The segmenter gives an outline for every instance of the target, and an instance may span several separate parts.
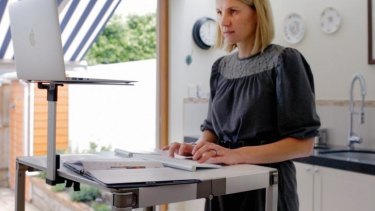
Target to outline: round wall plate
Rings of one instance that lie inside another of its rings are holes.
[[[284,31],[283,29],[284,38],[288,43],[293,44],[299,43],[303,38],[305,34],[305,27],[302,19],[301,16],[295,13],[290,13],[286,18],[284,22]]]
[[[321,15],[320,24],[321,28],[325,33],[330,34],[331,34],[337,31],[339,28],[341,24],[341,17],[339,13],[335,8],[331,7],[328,7],[322,11]]]

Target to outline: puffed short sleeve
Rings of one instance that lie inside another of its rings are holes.
[[[319,134],[318,130],[320,126],[320,119],[316,112],[315,96],[314,89],[314,82],[312,73],[310,67],[303,56],[296,49],[286,48],[280,55],[276,68],[276,72],[277,120],[277,124],[279,132],[282,137],[292,137],[301,139],[314,137]]]

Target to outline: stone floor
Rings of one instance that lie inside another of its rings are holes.
[[[5,211],[14,211],[15,209],[15,195],[14,191],[11,190],[6,188],[0,188],[0,210]],[[31,204],[30,203],[26,203],[25,210],[28,211],[42,211]]]

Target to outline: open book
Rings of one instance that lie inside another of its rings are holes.
[[[199,169],[205,169],[220,168],[221,166],[216,164],[204,163],[199,163],[196,161],[180,156],[176,156],[175,158],[169,157],[166,152],[166,151],[157,150],[148,152],[132,152],[120,149],[115,149],[115,154],[118,156],[128,157],[139,158],[146,160],[153,161],[161,162],[164,166],[184,170],[191,171],[195,171]]]
[[[109,188],[124,188],[143,187],[167,185],[180,184],[187,184],[201,182],[191,175],[187,174],[182,171],[178,171],[168,168],[163,168],[162,162],[132,158],[90,158],[88,159],[82,159],[78,160],[74,159],[65,161],[63,165],[67,168],[78,174],[105,186]]]

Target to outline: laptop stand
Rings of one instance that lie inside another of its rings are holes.
[[[37,82],[38,88],[47,90],[48,111],[47,144],[47,172],[46,183],[51,185],[55,185],[59,183],[64,183],[65,179],[57,177],[57,171],[60,167],[60,155],[56,154],[56,105],[58,97],[58,86],[64,86],[64,83],[71,83],[66,81],[46,81],[44,82]],[[124,82],[122,83],[109,81],[105,83],[98,83],[104,85],[133,85],[133,81]],[[77,81],[73,84],[85,84],[85,81]],[[74,189],[80,189],[79,188]]]
[[[56,154],[56,109],[57,105],[56,105],[58,97],[58,87],[65,85],[61,83],[51,82],[38,82],[38,89],[47,89],[48,112],[47,140],[47,170],[46,183],[50,185],[55,185],[58,183],[64,183],[64,179],[57,177],[57,171],[60,167],[60,155]]]

